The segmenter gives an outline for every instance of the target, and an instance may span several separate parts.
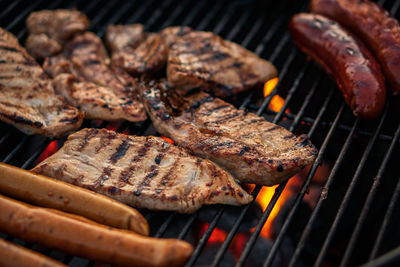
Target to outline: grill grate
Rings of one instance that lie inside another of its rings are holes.
[[[306,133],[320,150],[316,161],[305,176],[286,208],[281,210],[284,217],[272,236],[271,245],[259,246],[261,230],[271,219],[272,211],[284,193],[291,189],[290,182],[283,183],[276,187],[273,195],[266,208],[257,215],[251,231],[247,231],[247,239],[237,255],[228,257],[236,238],[244,232],[243,225],[253,216],[252,211],[257,208],[256,200],[246,206],[233,208],[234,220],[226,229],[226,237],[211,252],[211,257],[207,256],[210,239],[217,229],[224,228],[225,216],[231,216],[232,208],[224,206],[205,207],[190,216],[169,212],[142,211],[149,222],[152,236],[181,238],[195,245],[195,251],[186,266],[229,266],[234,262],[237,266],[314,265],[319,266],[328,264],[345,266],[368,263],[379,264],[392,262],[399,258],[400,232],[396,227],[400,222],[400,180],[395,168],[400,156],[399,144],[400,140],[399,97],[390,97],[382,117],[374,121],[364,122],[353,117],[332,80],[292,44],[287,29],[288,18],[295,13],[307,10],[307,4],[287,0],[277,1],[187,1],[169,0],[160,2],[155,0],[115,1],[55,1],[45,0],[26,3],[21,0],[10,3],[1,2],[0,26],[12,32],[23,42],[27,36],[24,20],[30,12],[34,10],[77,7],[91,19],[91,30],[103,38],[108,24],[143,22],[147,31],[157,31],[170,25],[186,25],[198,30],[208,30],[240,44],[274,63],[280,72],[278,86],[264,99],[259,91],[248,92],[230,100],[238,108],[251,111],[298,134]],[[39,136],[26,136],[9,125],[0,122],[0,160],[26,169],[31,168],[52,140]],[[149,120],[142,123],[115,123],[85,120],[82,127],[110,128],[138,135],[157,135]],[[0,233],[2,237],[41,252],[72,266],[94,266],[96,263],[16,239]],[[314,183],[321,164],[328,162],[332,166],[322,183],[315,204],[307,215],[302,209],[305,199]],[[400,2],[377,1],[399,19]],[[274,97],[278,95],[284,98],[284,105],[277,113],[268,108]],[[255,199],[261,194],[262,186],[256,186],[251,193]],[[207,228],[198,236],[199,224],[208,223]],[[299,216],[303,217],[304,225],[299,226]],[[56,141],[61,146],[65,139]],[[371,230],[371,225],[379,226]]]

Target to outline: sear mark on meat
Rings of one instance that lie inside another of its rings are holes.
[[[27,50],[35,59],[40,59],[60,53],[65,43],[76,35],[85,31],[89,25],[89,20],[84,14],[76,10],[57,9],[59,10],[44,10],[36,12],[32,12],[27,18],[26,23],[29,33],[26,43]]]
[[[135,76],[140,76],[146,74],[152,74],[164,67],[167,60],[168,47],[178,38],[186,34],[192,30],[188,27],[170,27],[165,29],[158,34],[154,33],[148,33],[144,32],[144,27],[140,24],[134,24],[130,25],[111,25],[107,28],[106,39],[106,44],[111,51],[112,55],[112,64],[126,71]]]
[[[182,89],[187,90],[199,87],[211,92],[215,95],[221,97],[229,97],[251,88],[260,86],[277,75],[277,71],[271,63],[265,60],[260,58],[255,54],[235,43],[225,40],[211,32],[193,31],[175,40],[171,45],[168,52],[167,71],[168,83],[172,86]]]
[[[146,208],[156,210],[172,210],[184,213],[194,212],[204,204],[217,204],[242,205],[250,202],[253,198],[238,185],[230,174],[208,160],[203,160],[191,155],[185,150],[169,143],[158,137],[148,137],[130,136],[103,129],[84,129],[71,135],[60,150],[36,166],[32,171],[99,192],[125,203],[140,208]],[[98,153],[98,147],[102,145],[105,139],[110,140],[109,144]]]
[[[292,176],[306,166],[314,162],[318,151],[304,135],[297,137],[282,127],[269,122],[263,118],[251,113],[244,112],[227,103],[204,92],[193,91],[188,95],[183,97],[173,88],[167,86],[166,81],[157,82],[153,81],[142,85],[141,92],[144,105],[156,129],[160,134],[172,138],[176,144],[189,150],[194,154],[211,160],[230,172],[240,181],[265,185],[272,185],[280,183]]]
[[[112,55],[112,64],[122,69],[135,76],[140,76],[143,74],[151,74],[163,67],[165,63],[167,54],[166,46],[164,44],[159,34],[149,33],[145,33],[143,25],[139,24],[134,24],[132,25],[111,25],[107,28],[106,37],[106,44],[111,51]]]
[[[62,95],[73,105],[86,112],[86,118],[110,120],[110,121],[123,120],[134,122],[146,120],[146,116],[143,105],[137,100],[138,88],[138,81],[120,69],[114,68],[108,66],[109,60],[107,53],[103,44],[99,38],[93,33],[88,32],[81,35],[77,36],[67,44],[64,53],[53,57],[46,58],[43,66],[45,70],[50,76],[54,78],[53,83],[57,93]]]
[[[13,125],[26,134],[42,134],[51,137],[57,137],[65,135],[80,127],[83,118],[83,114],[73,107],[67,104],[65,100],[61,97],[56,95],[52,86],[51,82],[43,70],[18,42],[14,35],[0,28],[0,115],[0,119]]]

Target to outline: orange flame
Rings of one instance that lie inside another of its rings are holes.
[[[291,178],[275,204],[269,216],[260,233],[262,237],[270,239],[272,238],[272,234],[271,230],[272,223],[283,205],[287,200],[293,193],[291,190],[291,185],[297,183],[297,176],[293,176],[295,177]],[[274,185],[276,186],[268,187],[266,186],[262,187],[256,199],[256,200],[260,205],[264,212],[272,198],[278,185]],[[255,229],[254,227],[252,233]]]
[[[278,95],[274,95],[269,104],[268,108],[273,111],[278,112],[280,111],[284,104],[285,100]],[[264,86],[264,98],[268,96],[271,93],[278,83],[279,79],[276,77],[266,82]]]
[[[169,143],[172,144],[174,144],[174,141],[171,139],[167,137],[163,136],[160,137]]]

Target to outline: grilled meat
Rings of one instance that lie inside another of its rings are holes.
[[[76,129],[81,125],[83,116],[76,108],[69,106],[63,98],[56,95],[49,79],[43,70],[18,42],[18,40],[10,33],[0,28],[0,119],[13,125],[26,134],[41,134],[52,137],[56,137],[64,135]]]
[[[141,92],[144,105],[158,132],[173,139],[176,144],[189,150],[194,154],[211,160],[231,173],[240,181],[266,185],[274,185],[287,179],[315,160],[317,151],[305,135],[297,137],[282,127],[269,122],[263,118],[251,113],[244,112],[227,103],[204,92],[193,92],[184,98],[180,95],[164,81],[159,82],[151,81],[150,83],[142,86]]]
[[[122,70],[107,66],[109,59],[105,49],[100,39],[92,33],[88,32],[76,37],[66,45],[65,53],[45,59],[44,68],[49,75],[54,78],[53,84],[57,92],[62,95],[73,105],[85,111],[87,118],[111,120],[127,120],[133,122],[142,121],[146,119],[146,115],[143,106],[137,99],[137,81]]]
[[[193,31],[190,27],[184,26],[171,26],[173,27],[168,27],[162,30],[160,33],[163,39],[163,40],[167,47],[168,48],[175,42],[180,38],[185,35]]]
[[[105,40],[107,46],[112,52],[116,52],[120,51],[124,49],[134,49],[140,45],[144,41],[146,36],[145,37],[144,26],[141,24],[131,24],[129,25],[112,25],[108,26],[106,33]]]
[[[176,37],[182,36],[192,30],[188,27],[170,27],[165,29],[158,34],[152,33],[145,33],[143,25],[139,24],[134,24],[130,25],[110,25],[107,30],[106,37],[106,43],[112,54],[112,63],[116,66],[121,68],[135,76],[139,76],[145,74],[151,74],[162,68],[166,64],[167,58],[168,48],[172,42],[176,41]]]
[[[106,35],[106,42],[112,53],[112,64],[125,70],[135,76],[139,76],[146,73],[153,73],[165,65],[167,50],[159,34],[149,33],[144,33],[143,25],[139,24],[134,24],[132,25],[112,25],[108,27]]]
[[[184,213],[192,212],[198,209],[204,204],[213,204],[218,203],[236,205],[249,203],[253,198],[237,184],[231,175],[210,161],[194,157],[184,150],[169,143],[158,137],[148,137],[130,136],[103,129],[84,129],[68,137],[67,141],[61,149],[35,167],[32,171],[74,184],[103,194],[136,207],[158,210],[173,210]]]
[[[168,83],[172,86],[185,90],[200,87],[205,89],[220,97],[229,97],[245,90],[259,86],[277,75],[277,71],[271,63],[265,60],[260,58],[255,54],[235,43],[225,40],[211,32],[205,32],[193,31],[177,39],[169,48],[168,54],[167,71]]]
[[[71,10],[60,9],[56,10],[44,10],[36,12],[32,12],[27,19],[26,22],[27,27],[30,34],[27,39],[26,46],[29,53],[35,58],[39,59],[60,53],[65,43],[77,34],[85,31],[89,25],[89,20],[84,14],[76,10]]]

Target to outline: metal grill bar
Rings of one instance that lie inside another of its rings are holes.
[[[280,73],[279,74],[279,80],[277,85],[276,86],[267,97],[265,97],[259,109],[256,114],[260,116],[265,109],[269,104],[274,96],[277,95],[280,82],[287,73],[290,66],[294,59],[297,52],[297,49],[292,49],[290,54],[289,55],[288,59],[285,64],[282,68]],[[286,36],[281,40],[285,40],[285,44],[288,40],[288,35],[284,35]],[[271,62],[275,62],[272,60],[276,54],[272,54],[274,55],[271,58]]]
[[[271,266],[272,262],[279,247],[288,228],[290,222],[292,222],[295,212],[306,192],[317,169],[319,165],[322,161],[323,156],[330,141],[339,123],[339,121],[343,113],[344,107],[344,103],[343,103],[335,119],[333,124],[328,133],[320,149],[318,156],[313,165],[309,173],[305,182],[304,183],[300,192],[297,196],[293,206],[283,225],[277,238],[274,243],[266,260],[263,266]]]
[[[192,256],[186,265],[188,267],[193,266],[195,262],[196,262],[208,240],[216,226],[224,211],[224,207],[221,207],[217,212],[213,220],[210,222],[209,226],[206,231],[201,238],[196,247],[194,251]]]
[[[317,218],[321,210],[322,205],[325,199],[326,198],[320,197],[304,230],[300,240],[290,262],[290,266],[294,266],[295,262],[296,262],[310,235],[312,227],[314,226]],[[378,135],[381,130],[383,123],[388,113],[389,108],[387,104],[381,120],[376,130],[374,135],[368,144],[364,152],[360,162],[359,166],[363,167],[366,161],[372,150],[373,145],[374,145]],[[334,180],[344,157],[343,152],[347,152],[347,147],[345,151],[343,148],[325,184],[323,188],[328,192],[330,187]],[[348,135],[348,139],[352,140],[355,131],[355,127],[353,127],[352,132]],[[358,123],[358,119],[356,122]]]
[[[22,19],[22,18],[26,17],[26,15],[33,11],[40,3],[40,1],[35,1],[31,2],[31,5],[24,7],[23,11],[18,14],[5,28],[7,31],[11,31]]]
[[[207,4],[206,1],[194,1],[194,3],[192,1],[191,4],[194,4],[191,15],[192,16],[186,16],[182,22],[181,25],[183,26],[187,26],[194,18],[195,17],[199,14],[200,10],[203,10]]]
[[[126,24],[129,24],[134,23],[138,21],[139,17],[141,17],[145,11],[147,11],[150,7],[154,5],[155,1],[153,0],[149,1],[144,1],[144,5],[143,3],[136,12],[131,17],[130,16],[126,22]]]
[[[197,212],[192,215],[191,215],[187,221],[187,222],[182,229],[182,230],[179,234],[177,238],[180,239],[184,239],[186,235],[196,219],[197,219],[198,215],[198,213]]]
[[[364,265],[361,266],[363,267],[368,267],[387,266],[394,266],[400,259],[400,247],[398,247],[370,262]]]
[[[222,8],[224,5],[223,1],[218,1],[218,2],[211,11],[207,13],[207,14],[201,22],[195,28],[198,30],[204,30],[209,23],[210,25],[210,22]]]
[[[300,70],[298,75],[293,84],[286,97],[284,104],[280,110],[276,115],[274,119],[274,123],[275,123],[282,119],[282,117],[284,113],[288,107],[294,95],[294,94],[297,90],[298,86],[300,82],[303,78],[307,69],[308,69],[309,65],[309,61],[307,61],[302,67]]]
[[[359,164],[355,174],[354,175],[350,184],[343,199],[337,214],[323,245],[319,253],[317,260],[315,264],[317,266],[321,266],[323,260],[327,252],[327,250],[335,234],[340,221],[342,219],[344,212],[347,208],[347,207],[350,202],[350,198],[354,190],[360,176],[361,172],[368,157],[376,138],[375,134],[374,137],[368,145],[367,149],[364,154],[362,160]],[[382,121],[381,123],[383,123],[383,119]]]
[[[7,157],[2,160],[2,162],[7,163],[11,160],[12,156],[13,158],[15,154],[20,150],[23,145],[27,142],[28,136],[24,136],[22,139],[14,148],[8,155]]]
[[[240,214],[235,223],[232,227],[224,242],[214,258],[214,260],[211,265],[212,266],[218,266],[230,244],[237,232],[243,220],[249,209],[254,203],[256,200],[257,195],[259,194],[260,190],[263,187],[259,186],[253,190],[251,194],[253,197],[253,201],[244,207]]]
[[[134,1],[126,1],[128,2],[124,2],[122,6],[103,24],[98,31],[97,34],[100,37],[104,37],[106,30],[108,26],[115,23],[128,12],[130,11],[136,2]]]
[[[360,234],[361,230],[364,225],[366,217],[376,196],[377,190],[383,177],[383,174],[387,166],[396,144],[396,140],[398,140],[400,136],[400,125],[399,123],[394,137],[387,152],[377,175],[374,179],[374,181],[364,205],[361,213],[357,222],[356,227],[352,235],[341,264],[342,267],[348,266],[351,254],[354,249],[357,240]]]
[[[150,16],[145,25],[145,28],[148,29],[147,25],[151,25],[155,23],[157,19],[161,16],[163,10],[164,10],[169,6],[170,6],[173,0],[165,0],[167,1],[162,1],[158,6],[157,4],[157,9],[154,10],[152,14],[152,16]]]
[[[390,201],[389,206],[386,213],[375,243],[371,253],[369,259],[370,260],[374,259],[379,254],[383,241],[384,237],[387,233],[387,231],[389,223],[390,218],[392,218],[396,205],[398,205],[398,201],[400,200],[400,178],[399,176],[395,191],[394,192]]]

